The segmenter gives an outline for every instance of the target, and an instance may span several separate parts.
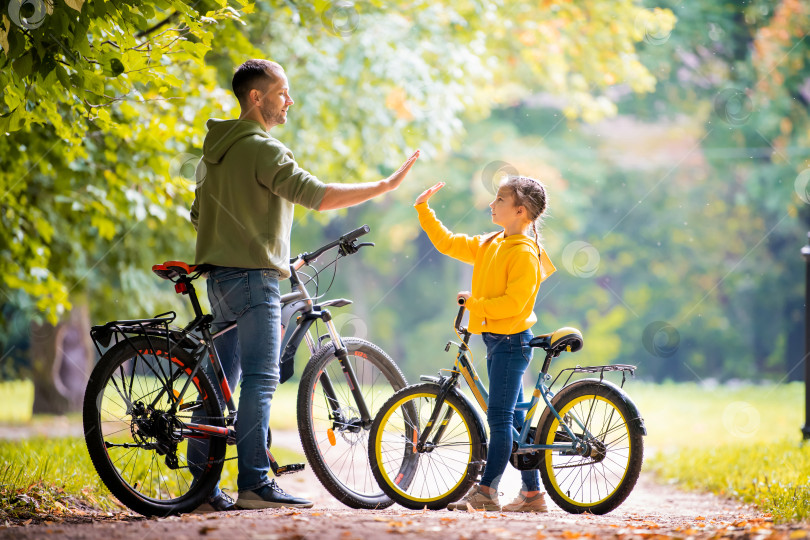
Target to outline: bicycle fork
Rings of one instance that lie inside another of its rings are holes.
[[[448,393],[452,387],[456,384],[457,374],[455,373],[451,376],[441,381],[434,408],[428,421],[416,444],[416,451],[420,453],[423,452],[431,452],[439,443],[453,414],[452,406],[448,408],[437,428],[432,440],[428,443],[428,439],[434,426],[438,420]],[[414,418],[413,425],[416,425]]]
[[[357,432],[363,429],[369,429],[373,420],[366,404],[365,399],[360,389],[360,385],[353,367],[348,357],[348,351],[340,335],[335,326],[329,311],[324,309],[321,317],[327,328],[328,334],[335,348],[335,355],[343,373],[357,408],[359,419],[347,418],[345,412],[341,407],[331,379],[326,372],[322,372],[318,380],[321,385],[331,412],[333,423],[333,427],[327,431],[328,440],[333,447],[336,443],[335,429]]]

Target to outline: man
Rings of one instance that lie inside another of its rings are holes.
[[[197,171],[198,184],[190,219],[197,230],[196,264],[213,264],[218,268],[210,272],[207,283],[216,332],[236,320],[237,332],[224,333],[217,341],[217,350],[229,381],[238,380],[241,370],[241,390],[236,427],[238,467],[238,507],[249,509],[285,506],[312,507],[311,502],[286,493],[268,478],[269,460],[265,451],[271,399],[279,380],[280,330],[280,303],[279,280],[289,278],[290,238],[295,204],[322,211],[353,206],[397,188],[419,155],[418,149],[391,177],[374,182],[351,184],[325,184],[298,166],[290,150],[267,133],[273,127],[286,123],[288,109],[293,104],[286,75],[279,64],[264,60],[248,60],[236,70],[231,85],[242,109],[238,120],[209,120],[201,161]],[[234,501],[217,488],[208,502],[215,511],[233,509]],[[194,450],[189,449],[191,463]]]

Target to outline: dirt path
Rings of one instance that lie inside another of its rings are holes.
[[[397,506],[384,510],[362,511],[347,509],[327,493],[309,470],[280,479],[280,484],[290,492],[310,498],[316,503],[314,509],[293,511],[289,509],[232,512],[223,514],[193,515],[163,519],[148,519],[137,517],[97,517],[85,523],[67,524],[47,524],[0,528],[0,539],[67,538],[96,540],[135,539],[140,540],[170,538],[174,540],[213,538],[272,540],[386,538],[450,539],[553,538],[603,538],[607,539],[686,538],[705,539],[712,538],[787,539],[810,538],[810,531],[794,526],[776,526],[754,508],[706,494],[684,492],[672,486],[658,484],[648,475],[643,474],[635,490],[621,507],[607,516],[569,515],[549,502],[550,513],[541,515],[521,515],[491,512],[411,511]],[[510,467],[501,485],[502,501],[509,502],[518,490],[519,474]],[[301,451],[296,433],[278,433],[274,431],[274,444]]]
[[[746,538],[791,539],[808,537],[807,533],[795,527],[774,527],[769,520],[750,508],[704,494],[688,493],[652,482],[649,477],[643,476],[637,488],[620,508],[606,516],[570,515],[552,505],[547,515],[520,515],[489,512],[410,511],[395,506],[386,510],[368,511],[351,510],[317,496],[318,503],[314,509],[295,511],[288,509],[234,512],[223,514],[192,515],[163,519],[132,518],[126,521],[101,521],[83,524],[51,524],[0,529],[0,539],[67,538],[98,540],[170,538],[174,540],[213,538],[271,540],[294,539],[299,540],[377,538],[449,539],[554,538],[593,538],[618,539],[641,538]],[[288,488],[301,494],[314,488],[307,479],[300,482],[285,482]]]

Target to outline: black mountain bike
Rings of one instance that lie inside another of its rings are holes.
[[[193,265],[172,261],[152,267],[157,276],[174,281],[176,293],[188,295],[196,317],[182,329],[171,325],[177,315],[172,311],[147,319],[113,321],[91,329],[91,335],[101,356],[89,379],[83,406],[84,434],[89,453],[96,470],[112,494],[132,510],[145,515],[164,516],[193,510],[209,495],[220,476],[228,444],[234,444],[237,412],[231,389],[235,381],[227,381],[214,346],[214,339],[236,327],[236,323],[212,335],[210,327],[213,316],[202,311],[192,282],[213,268],[207,265]],[[282,296],[281,383],[292,374],[294,356],[302,341],[306,341],[311,356],[300,379],[297,403],[297,420],[303,449],[315,474],[330,493],[352,508],[383,508],[393,503],[377,486],[369,467],[367,435],[377,410],[396,391],[406,386],[405,378],[391,358],[377,346],[361,338],[340,336],[328,308],[351,304],[346,298],[318,302],[317,288],[319,273],[339,260],[373,243],[356,243],[370,229],[366,225],[310,253],[305,253],[290,261],[291,292]],[[333,261],[310,276],[299,271],[333,248],[339,249]],[[275,475],[302,470],[301,464],[279,467],[269,450],[271,436],[268,431],[268,453]],[[192,464],[188,458],[188,442],[193,439],[205,458]],[[324,323],[326,334],[312,337],[313,323]],[[311,280],[317,285],[314,299],[306,286]]]

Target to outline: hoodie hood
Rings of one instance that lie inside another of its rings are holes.
[[[219,163],[231,147],[237,142],[247,137],[256,136],[270,138],[269,134],[262,128],[260,124],[252,120],[228,120],[210,119],[207,123],[208,131],[203,144],[203,161],[214,164]]]
[[[529,247],[534,253],[538,253],[538,247],[534,240],[530,237],[526,235],[522,234],[513,234],[502,239],[503,245],[508,246],[524,245]]]
[[[538,246],[534,239],[524,234],[514,234],[502,239],[504,247],[528,246],[531,251],[539,256],[540,262],[540,274],[541,280],[544,280],[557,270],[543,248],[541,246],[538,254]]]

